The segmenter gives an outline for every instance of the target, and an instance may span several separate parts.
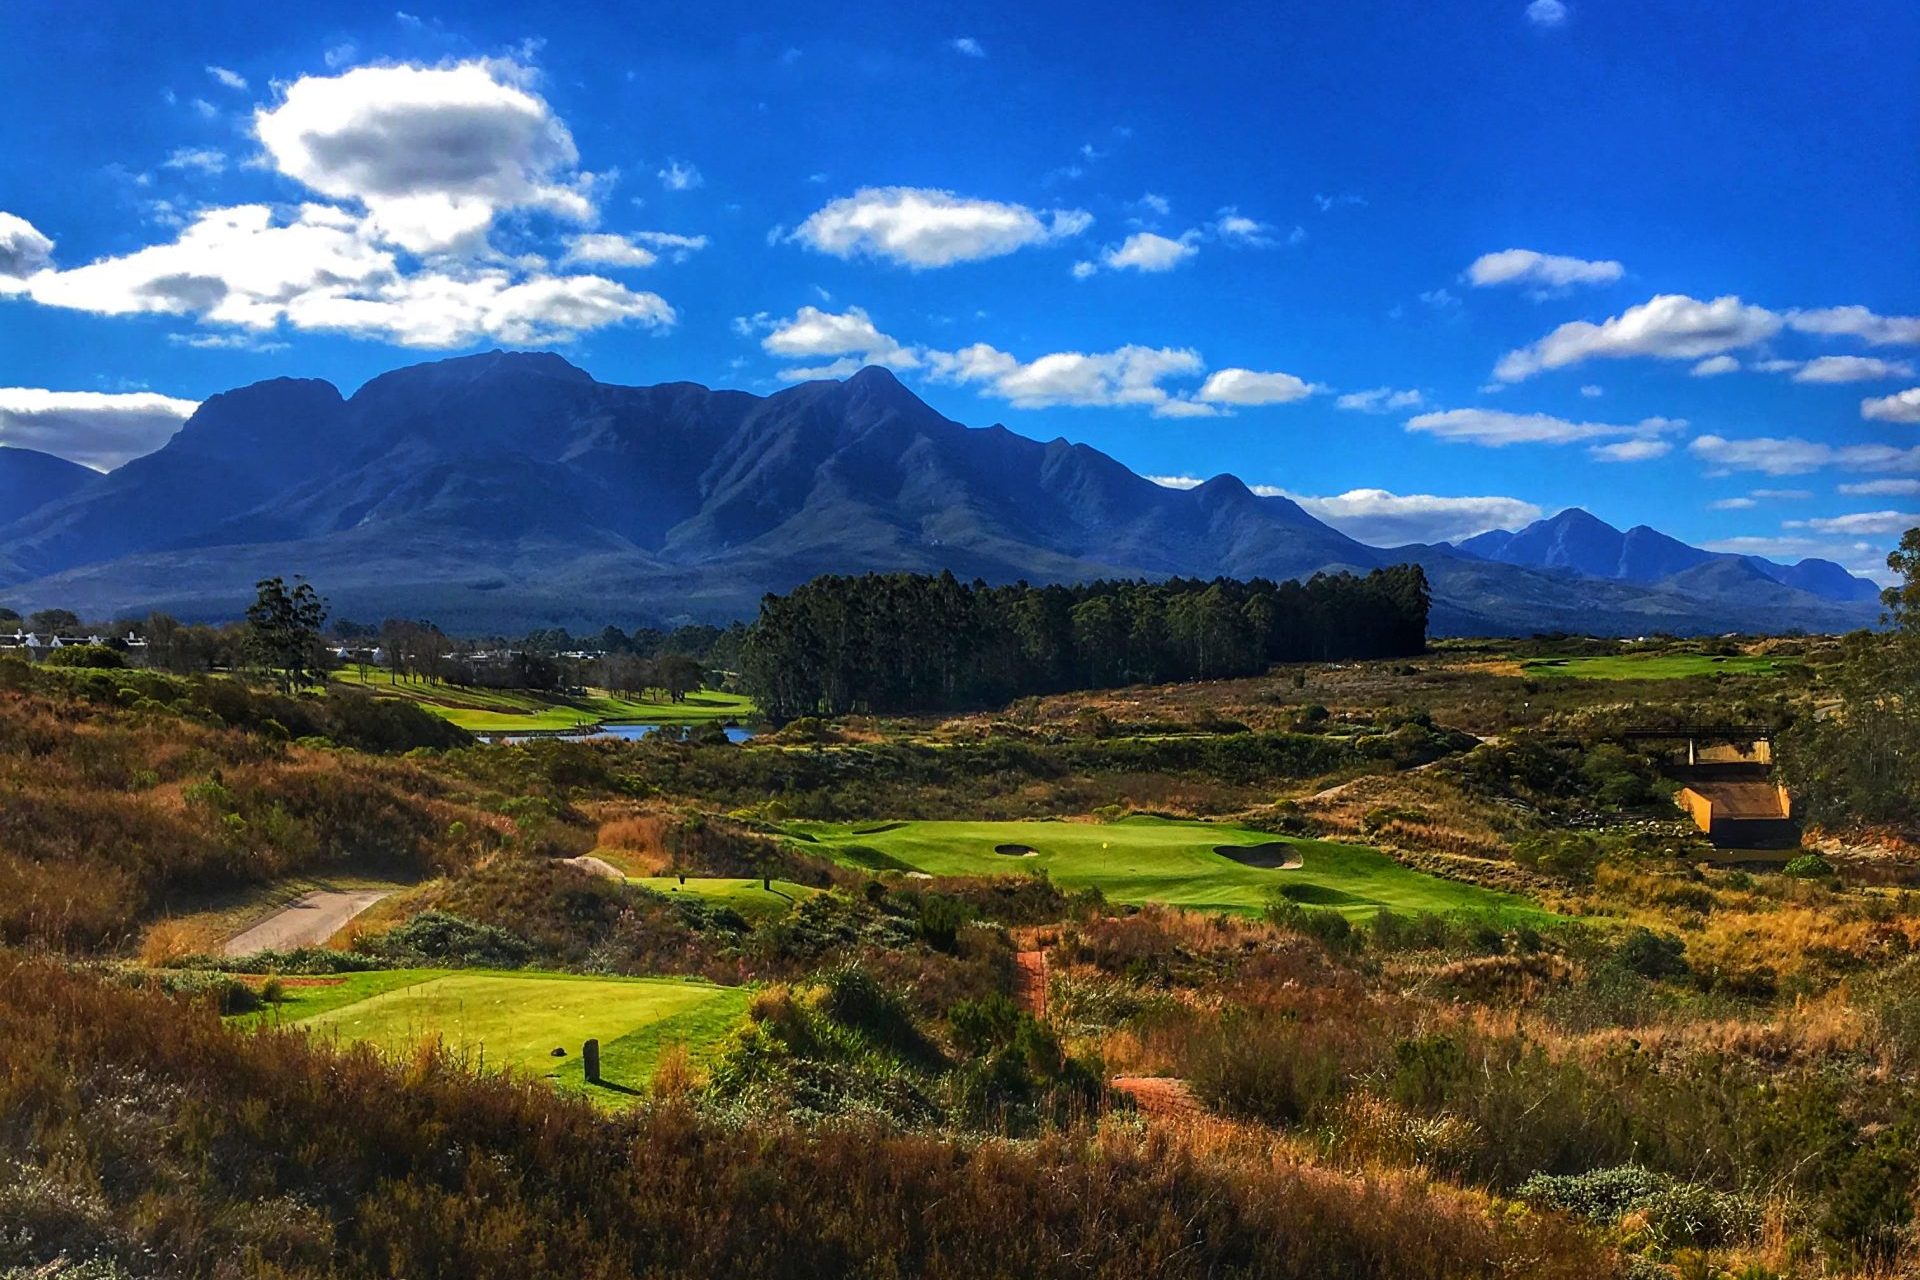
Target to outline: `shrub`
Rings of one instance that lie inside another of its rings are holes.
[[[1808,853],[1797,856],[1786,863],[1782,873],[1793,878],[1812,879],[1823,879],[1832,877],[1836,872],[1832,863],[1824,857],[1816,853]]]
[[[41,661],[47,665],[63,668],[100,670],[113,670],[124,669],[127,664],[123,654],[105,645],[84,644],[67,646],[49,651]]]
[[[1276,927],[1313,938],[1332,952],[1350,951],[1359,941],[1351,924],[1343,914],[1333,909],[1304,907],[1284,896],[1276,895],[1266,908],[1265,919]]]
[[[362,948],[372,954],[398,961],[426,961],[479,967],[514,968],[524,965],[532,955],[532,946],[521,937],[495,925],[483,924],[431,909],[418,914],[400,926],[366,942]]]
[[[1643,927],[1636,927],[1629,932],[1620,944],[1613,958],[1619,966],[1642,977],[1655,980],[1685,975],[1690,971],[1685,956],[1685,944],[1679,937],[1655,933]]]
[[[1537,1206],[1555,1208],[1595,1222],[1612,1223],[1629,1214],[1639,1214],[1653,1243],[1668,1251],[1683,1245],[1710,1247],[1746,1240],[1756,1232],[1761,1221],[1758,1206],[1748,1197],[1718,1191],[1699,1183],[1684,1181],[1631,1164],[1570,1175],[1534,1175],[1517,1190],[1520,1198]]]

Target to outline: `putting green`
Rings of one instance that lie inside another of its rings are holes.
[[[746,1009],[748,991],[691,980],[656,978],[604,978],[550,973],[418,971],[419,980],[382,990],[364,974],[356,987],[373,992],[363,999],[326,1008],[295,1023],[320,1036],[369,1043],[386,1054],[403,1055],[428,1038],[438,1036],[447,1048],[467,1057],[476,1068],[515,1071],[548,1077],[563,1087],[586,1088],[578,1056],[586,1038],[597,1038],[602,1044],[602,1075],[614,1095],[645,1087],[660,1053],[673,1044],[684,1044],[697,1059],[734,1025]],[[566,1057],[553,1057],[555,1047],[565,1048]]]
[[[789,830],[813,837],[812,848],[851,866],[942,875],[1018,874],[1039,869],[1064,888],[1097,887],[1111,900],[1126,903],[1156,902],[1201,909],[1256,911],[1265,907],[1276,890],[1304,905],[1334,907],[1350,917],[1367,918],[1384,907],[1403,913],[1481,911],[1543,917],[1547,914],[1521,897],[1430,876],[1405,867],[1372,848],[1290,838],[1230,825],[1140,817],[1109,824],[1057,822],[909,822],[877,825],[791,824]],[[1235,858],[1215,851],[1220,845],[1248,851]],[[1299,867],[1279,866],[1289,854],[1298,854]]]
[[[1633,654],[1555,659],[1537,659],[1524,662],[1522,669],[1527,676],[1536,676],[1612,680],[1664,680],[1716,675],[1761,677],[1777,675],[1800,664],[1792,660],[1746,655],[1718,656],[1684,654]]]

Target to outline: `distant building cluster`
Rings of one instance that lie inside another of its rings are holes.
[[[148,645],[147,641],[131,631],[121,638],[112,639],[96,634],[79,634],[37,633],[22,629],[11,633],[0,633],[0,652],[35,660],[53,651],[76,646],[109,647],[127,652],[131,658],[143,655]]]

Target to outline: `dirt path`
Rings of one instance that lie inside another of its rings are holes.
[[[284,951],[302,946],[321,945],[354,918],[390,894],[391,890],[368,889],[343,891],[315,891],[304,895],[279,912],[230,939],[223,945],[223,953],[229,956],[249,955],[264,950]]]
[[[1016,999],[1022,1008],[1035,1018],[1043,1020],[1047,1017],[1047,1003],[1049,979],[1046,951],[1033,950],[1016,953],[1017,968]]]
[[[1112,1088],[1131,1097],[1141,1112],[1150,1115],[1179,1117],[1197,1115],[1201,1108],[1185,1081],[1175,1077],[1143,1076],[1116,1076],[1109,1082]]]

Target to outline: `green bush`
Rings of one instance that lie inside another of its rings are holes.
[[[430,962],[490,968],[517,968],[528,962],[534,950],[526,940],[498,926],[478,923],[453,915],[432,910],[422,912],[402,925],[369,941],[364,948],[367,952],[399,962]]]
[[[1358,940],[1351,924],[1343,914],[1334,909],[1305,907],[1277,893],[1266,908],[1265,918],[1277,927],[1313,938],[1329,949],[1336,952],[1352,950]]]
[[[68,646],[49,651],[41,661],[46,665],[63,668],[101,670],[113,670],[124,669],[127,665],[124,655],[105,645],[85,644]]]
[[[1783,869],[1784,874],[1791,877],[1807,879],[1823,879],[1832,877],[1836,872],[1832,863],[1821,855],[1814,853],[1800,854],[1787,862]]]
[[[1655,980],[1686,975],[1690,970],[1684,957],[1685,943],[1674,935],[1657,934],[1643,927],[1636,927],[1629,932],[1620,944],[1613,958],[1619,966],[1642,977]]]
[[[1655,1245],[1670,1250],[1686,1245],[1712,1247],[1750,1239],[1760,1226],[1759,1208],[1750,1197],[1722,1192],[1630,1164],[1572,1175],[1535,1175],[1518,1188],[1519,1198],[1535,1206],[1556,1209],[1600,1223],[1611,1223],[1630,1213],[1640,1214]]]

